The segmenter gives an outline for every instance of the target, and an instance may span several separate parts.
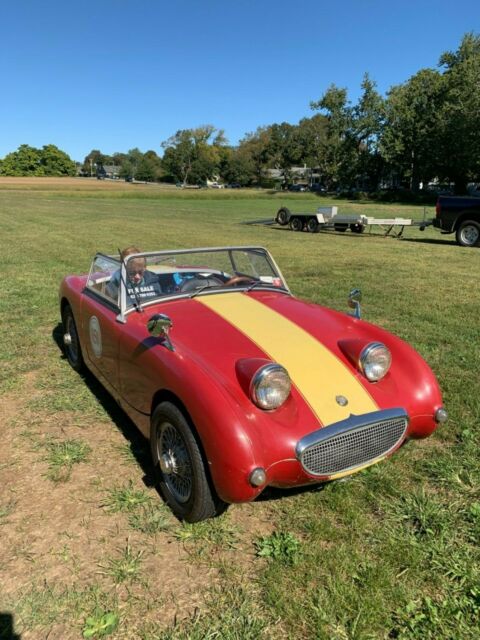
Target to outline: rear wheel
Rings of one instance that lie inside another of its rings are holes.
[[[281,225],[283,226],[287,225],[290,217],[290,211],[287,207],[283,207],[278,210],[276,217],[276,222]]]
[[[354,223],[350,225],[350,230],[354,233],[363,233],[364,229],[364,225],[363,225],[359,223]]]
[[[307,224],[307,230],[312,233],[316,233],[317,232],[319,227],[317,219],[312,217],[308,219]]]
[[[183,413],[173,403],[163,402],[157,406],[152,416],[150,439],[151,451],[156,475],[162,495],[176,516],[188,522],[196,522],[210,518],[224,510],[226,506],[216,495],[208,480],[200,448],[190,426]]]
[[[303,222],[300,218],[296,217],[295,217],[290,220],[290,226],[291,230],[296,231],[302,231],[303,229]]]
[[[64,351],[68,361],[74,370],[81,371],[84,366],[84,362],[77,330],[75,321],[71,307],[67,304],[62,311],[62,315]]]
[[[480,246],[480,223],[476,221],[472,220],[466,220],[461,223],[456,232],[456,240],[459,245],[466,247],[473,247]]]

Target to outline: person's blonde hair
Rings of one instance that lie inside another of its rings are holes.
[[[138,247],[134,246],[130,246],[128,247],[123,249],[120,253],[120,257],[123,263],[128,256],[132,254],[141,253],[141,251]]]

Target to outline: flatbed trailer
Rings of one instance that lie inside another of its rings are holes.
[[[401,237],[406,226],[418,226],[422,230],[433,222],[425,220],[418,222],[410,218],[378,218],[366,216],[362,214],[339,214],[337,206],[319,207],[316,212],[292,212],[286,207],[279,208],[274,221],[283,226],[289,226],[292,231],[306,231],[314,233],[324,229],[332,229],[343,233],[349,229],[355,233],[361,233],[368,227],[376,226],[383,228],[385,236],[390,235],[396,237]]]

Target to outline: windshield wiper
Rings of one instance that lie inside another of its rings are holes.
[[[260,280],[256,280],[247,288],[247,292],[249,292],[256,287],[260,285],[263,285],[261,286],[268,284]]]
[[[196,296],[205,290],[209,288],[217,287],[221,287],[221,285],[219,284],[204,284],[198,288],[193,291],[192,292],[189,297],[190,299]]]

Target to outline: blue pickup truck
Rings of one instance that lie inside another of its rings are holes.
[[[433,220],[433,226],[437,228],[444,234],[455,233],[457,243],[462,246],[467,247],[480,247],[480,197],[470,197],[440,196],[437,201],[436,206],[436,216]]]

